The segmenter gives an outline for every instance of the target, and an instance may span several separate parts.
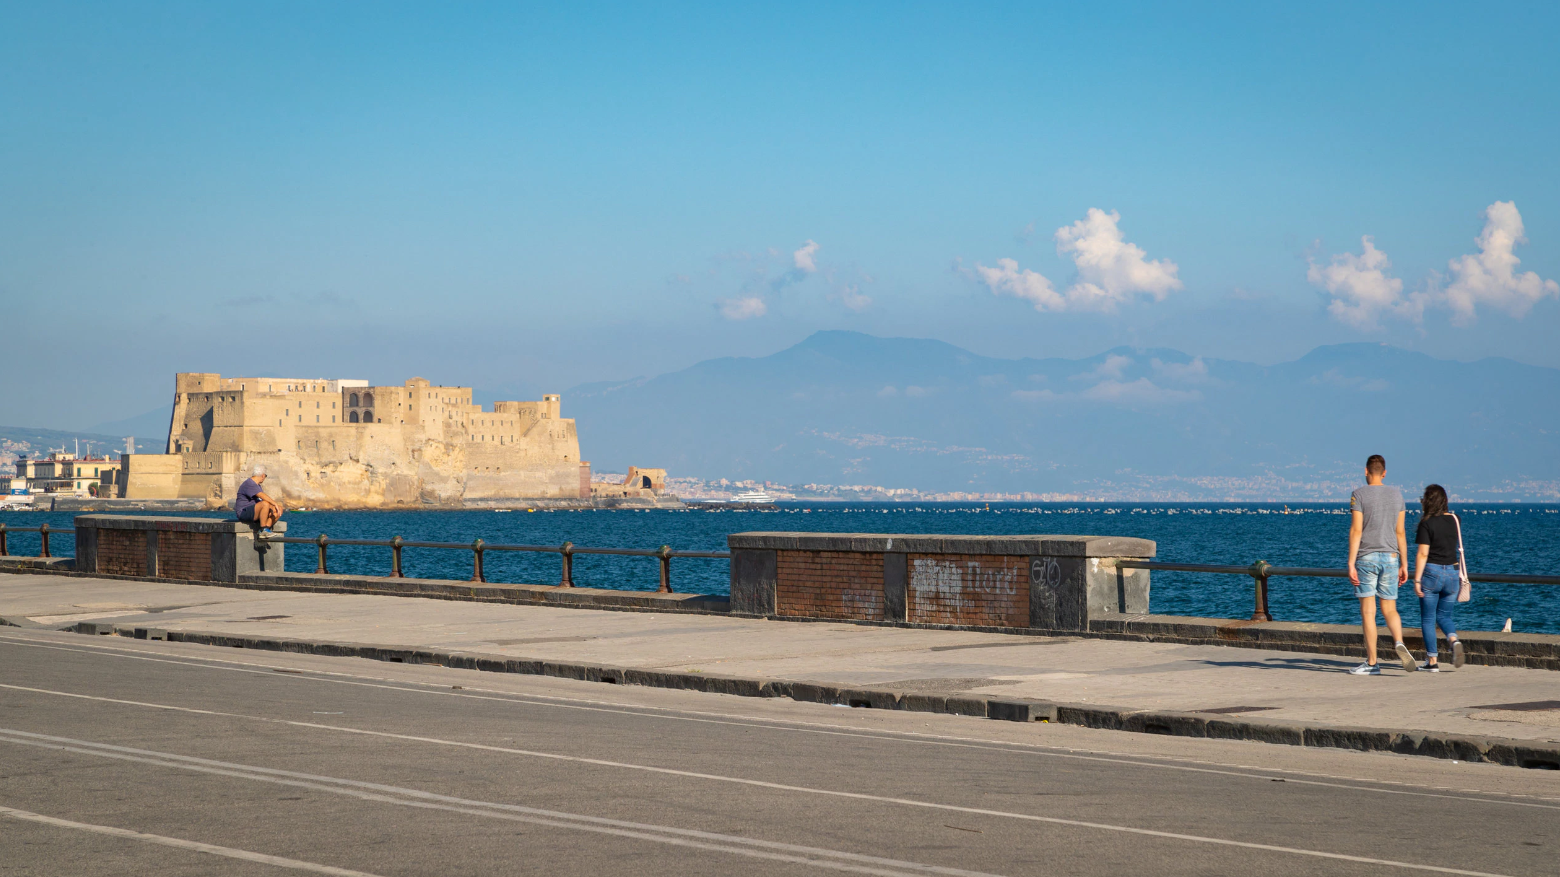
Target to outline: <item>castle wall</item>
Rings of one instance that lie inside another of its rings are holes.
[[[588,480],[582,481],[575,421],[561,417],[561,396],[549,395],[539,402],[498,402],[490,412],[472,403],[472,388],[434,386],[418,377],[401,386],[370,386],[368,382],[312,379],[228,378],[202,373],[178,375],[168,450],[182,457],[177,495],[228,504],[254,464],[268,467],[267,489],[292,505],[374,508],[417,503],[458,504],[465,499],[572,498],[589,497]],[[129,496],[144,490],[168,491],[166,485],[140,487],[127,480]]]

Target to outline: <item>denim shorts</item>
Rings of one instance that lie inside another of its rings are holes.
[[[1399,558],[1395,553],[1381,552],[1374,552],[1358,556],[1356,563],[1359,583],[1355,588],[1355,596],[1361,598],[1374,596],[1384,600],[1396,600],[1398,596],[1399,572]]]

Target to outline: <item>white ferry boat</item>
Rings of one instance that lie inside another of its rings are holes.
[[[736,504],[772,504],[775,500],[766,493],[762,491],[749,491],[732,496],[727,503]]]

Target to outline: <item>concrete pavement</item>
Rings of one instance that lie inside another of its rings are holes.
[[[1551,671],[1490,667],[1407,674],[1387,663],[1383,677],[1353,677],[1344,673],[1354,659],[1238,648],[770,621],[738,618],[477,604],[363,595],[305,594],[21,574],[0,574],[0,616],[16,623],[59,627],[87,619],[184,631],[398,646],[634,668],[813,682],[914,692],[938,692],[1219,714],[1256,720],[1397,729],[1529,740],[1551,745],[1560,741],[1560,709],[1502,709],[1502,705],[1560,701],[1560,676]]]

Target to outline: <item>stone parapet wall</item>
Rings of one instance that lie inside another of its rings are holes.
[[[820,551],[789,551],[778,554],[776,572],[776,615],[868,621],[885,621],[884,571],[882,554]]]
[[[1147,613],[1150,577],[1147,571],[1119,568],[1116,560],[1152,558],[1157,550],[1153,541],[1120,537],[1038,535],[993,537],[884,534],[746,533],[731,535],[731,611],[747,615],[998,628],[1087,631],[1090,619],[1112,613]]]
[[[1030,619],[1030,563],[1028,557],[993,555],[945,555],[911,554],[906,557],[906,620],[920,623],[993,627],[1028,627]]]
[[[238,521],[166,516],[82,515],[75,517],[76,553],[74,568],[77,573],[233,583],[243,574],[283,571],[285,544],[257,541],[254,528]],[[286,524],[279,521],[272,529],[279,535],[285,534]]]

